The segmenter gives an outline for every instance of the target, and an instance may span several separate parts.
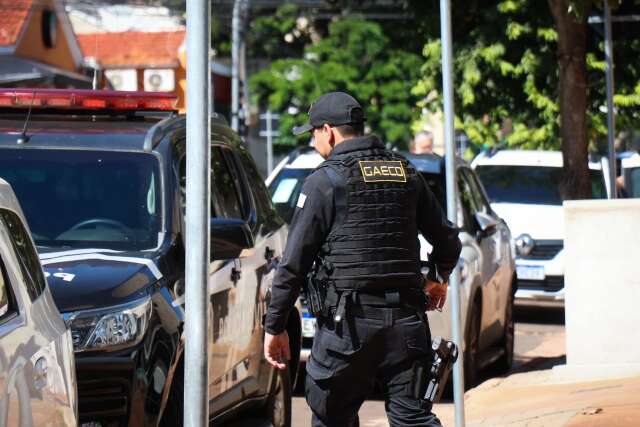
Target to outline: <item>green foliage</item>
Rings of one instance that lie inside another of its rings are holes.
[[[453,17],[454,27],[454,91],[457,128],[465,131],[476,148],[498,144],[513,147],[555,149],[560,147],[557,45],[558,35],[547,3],[531,0],[496,0],[477,8],[472,1],[468,9]],[[640,53],[640,40],[614,42],[616,64],[616,94],[614,101],[617,111],[617,130],[638,129],[640,125],[640,66],[635,59]],[[606,103],[604,47],[596,32],[590,36],[587,58],[589,89],[588,125],[592,149],[603,149],[607,130],[603,107]],[[420,98],[419,105],[434,113],[442,107],[441,86],[441,51],[439,28],[428,36],[423,52],[422,77],[412,92]],[[590,0],[574,0],[570,6],[578,19],[585,19],[583,12],[591,6]]]
[[[306,122],[309,105],[319,96],[330,91],[345,91],[351,94],[363,104],[367,117],[367,125],[386,142],[390,142],[405,148],[411,137],[411,123],[416,117],[416,97],[410,90],[418,82],[421,60],[418,55],[392,47],[379,24],[355,18],[346,18],[330,23],[326,36],[316,43],[305,45],[303,59],[283,59],[272,62],[270,66],[253,75],[250,81],[251,92],[262,109],[268,108],[281,113],[279,143],[292,145],[308,139],[308,135],[298,139],[291,134],[291,127]]]

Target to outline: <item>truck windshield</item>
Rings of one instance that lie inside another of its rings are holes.
[[[0,149],[0,177],[11,184],[27,219],[36,245],[49,247],[102,248],[130,251],[155,248],[161,226],[161,201],[159,183],[158,162],[152,154],[99,151],[53,150],[29,149]]]
[[[558,187],[562,177],[562,168],[545,166],[519,166],[485,165],[476,167],[476,172],[484,186],[492,203],[511,203],[553,205],[562,205],[563,201]],[[589,169],[593,198],[599,199],[607,197],[602,170]]]

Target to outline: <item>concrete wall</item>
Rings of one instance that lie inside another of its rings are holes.
[[[566,264],[565,283],[565,304],[567,351],[567,363],[564,375],[590,377],[624,376],[640,372],[640,199],[608,200],[573,201],[564,203],[565,223],[565,260]]]

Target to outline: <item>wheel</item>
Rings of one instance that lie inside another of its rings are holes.
[[[473,387],[477,384],[479,371],[478,363],[480,326],[481,320],[481,305],[476,301],[473,305],[472,309],[473,311],[470,318],[469,324],[467,328],[465,339],[466,346],[464,354],[464,377],[465,389],[469,389]]]
[[[181,360],[174,373],[173,380],[171,386],[171,390],[167,401],[167,405],[162,416],[162,419],[159,425],[162,427],[183,427],[184,401],[184,365]]]
[[[514,327],[515,329],[513,312],[514,304],[514,299],[513,295],[510,295],[505,310],[505,327],[504,334],[501,341],[501,347],[503,351],[502,355],[495,363],[495,369],[501,374],[509,372],[513,365],[514,351],[514,338],[515,336]]]
[[[290,375],[290,370],[288,369],[276,370],[275,375],[275,381],[270,395],[264,408],[265,416],[271,423],[273,427],[291,427],[291,421],[292,389]]]

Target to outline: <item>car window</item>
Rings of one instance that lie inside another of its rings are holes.
[[[465,227],[469,230],[473,230],[473,214],[479,210],[477,203],[473,196],[473,191],[468,181],[464,176],[461,170],[459,170],[457,176],[460,202],[461,206],[462,219]]]
[[[12,293],[11,285],[9,280],[4,261],[0,256],[0,323],[12,314],[16,312],[16,307]]]
[[[626,182],[625,184],[629,189],[629,197],[635,198],[640,197],[640,167],[633,167],[635,168],[630,168],[625,177],[628,181],[628,185]]]
[[[5,210],[0,210],[0,220],[2,220],[9,234],[14,249],[20,264],[20,268],[30,297],[33,301],[42,293],[46,286],[46,284],[40,263],[35,249],[32,244],[28,234],[20,219],[15,213]]]
[[[284,168],[271,183],[269,187],[269,192],[277,213],[289,224],[292,219],[300,192],[305,179],[314,169],[304,169]]]
[[[213,206],[212,209],[212,216],[223,218],[244,218],[236,180],[228,162],[223,153],[223,148],[218,146],[213,146],[211,153],[211,170],[212,186],[211,184]]]
[[[463,169],[463,174],[470,187],[471,193],[474,200],[475,212],[482,212],[486,213],[489,209],[488,204],[484,197],[482,192],[481,187],[478,182],[475,175],[471,170],[467,169]]]
[[[563,200],[560,194],[560,185],[562,178],[562,168],[558,167],[540,166],[483,165],[479,165],[475,170],[483,184],[492,203],[511,203],[553,205],[561,205]],[[593,197],[597,199],[607,198],[602,170],[589,169]]]
[[[259,214],[268,215],[273,211],[273,206],[270,199],[268,191],[259,173],[256,168],[254,163],[249,154],[245,152],[241,152],[239,156],[242,164],[242,167],[250,184],[250,188],[253,194],[254,198]]]
[[[158,158],[150,153],[61,149],[33,149],[29,150],[0,149],[0,176],[11,184],[26,217],[35,243],[40,246],[59,248],[102,248],[118,250],[143,250],[157,246],[162,224],[162,197]]]

